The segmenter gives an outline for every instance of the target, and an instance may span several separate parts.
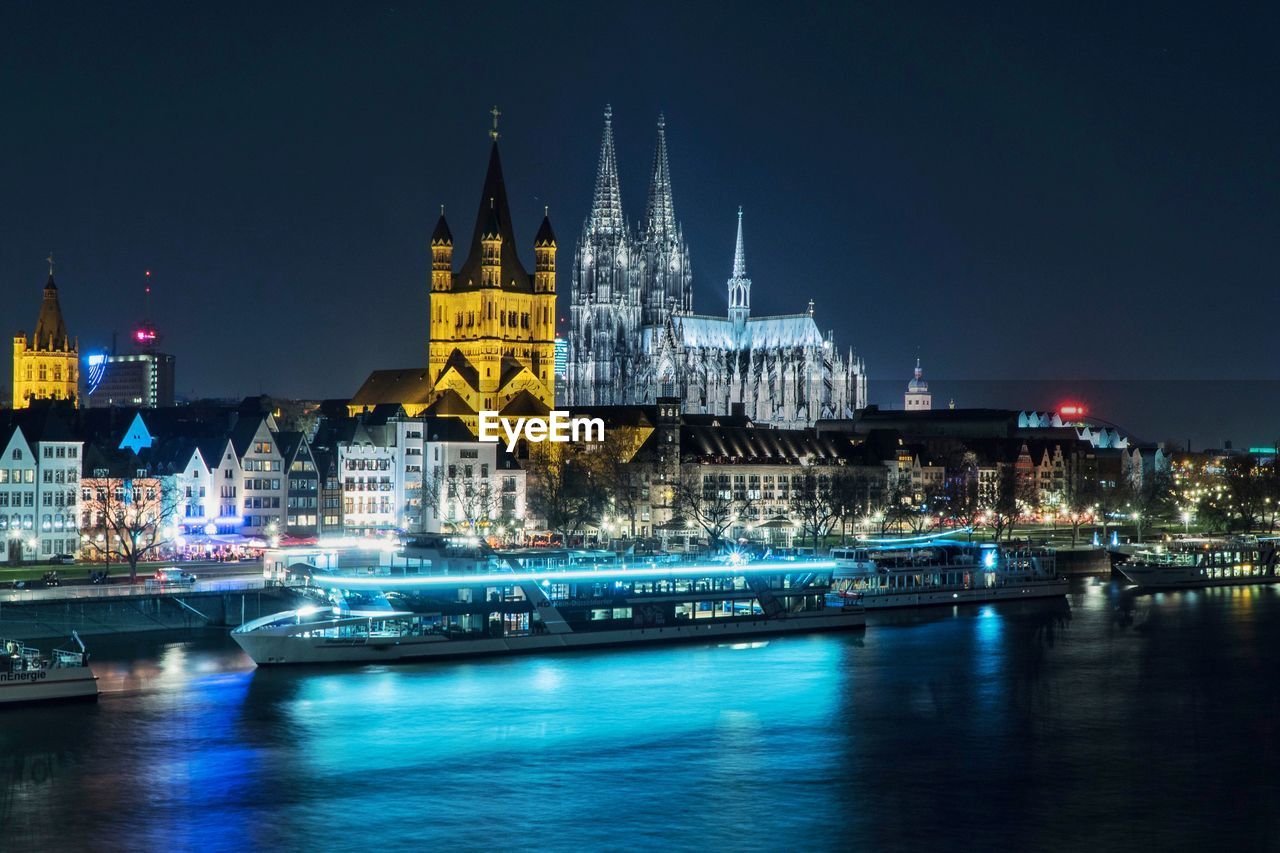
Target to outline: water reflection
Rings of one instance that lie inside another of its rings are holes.
[[[1280,601],[1272,587],[1136,596],[1109,584],[1084,581],[1067,598],[873,615],[865,633],[385,667],[255,669],[229,640],[216,632],[94,641],[95,666],[106,692],[99,704],[5,711],[0,734],[0,822],[16,850],[93,847],[110,837],[139,849],[245,846],[286,849],[334,849],[344,838],[396,848],[439,845],[561,849],[696,846],[711,849],[877,849],[1112,848],[1119,838],[1142,847],[1269,846],[1275,835]]]

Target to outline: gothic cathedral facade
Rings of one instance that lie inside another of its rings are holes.
[[[679,396],[687,413],[728,414],[740,410],[757,422],[782,427],[808,426],[821,418],[845,418],[866,404],[866,375],[861,359],[836,349],[832,331],[823,336],[814,321],[812,300],[806,313],[777,316],[750,316],[751,280],[747,277],[741,208],[731,275],[727,282],[729,307],[726,317],[693,314],[692,270],[683,232],[675,216],[664,119],[660,117],[645,217],[634,234],[623,217],[611,109],[607,108],[592,206],[577,243],[572,271],[567,392],[569,405],[652,404],[660,396]]]

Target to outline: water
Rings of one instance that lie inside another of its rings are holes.
[[[1068,599],[873,615],[865,633],[802,636],[728,645],[694,645],[391,667],[255,670],[224,635],[209,633],[93,642],[104,695],[98,704],[0,711],[0,848],[16,850],[126,849],[133,850],[675,849],[728,850],[1182,850],[1280,849],[1280,587],[1254,587],[1132,596],[1095,581],[1078,581]]]

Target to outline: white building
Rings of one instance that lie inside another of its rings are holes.
[[[10,413],[11,421],[0,426],[0,443],[4,447],[0,459],[0,537],[5,544],[0,550],[0,561],[49,559],[58,554],[75,554],[79,551],[80,477],[82,442],[74,439],[70,430],[57,413],[37,408]]]
[[[927,381],[923,380],[920,360],[918,357],[913,378],[909,383],[904,398],[904,408],[908,411],[931,411],[932,405]]]
[[[425,460],[424,487],[434,493],[423,495],[424,523],[426,532],[441,532],[476,528],[479,533],[500,527],[508,531],[519,527],[526,513],[526,473],[498,443],[481,442],[471,435],[460,420],[452,418],[425,419]]]

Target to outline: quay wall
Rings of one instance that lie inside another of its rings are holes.
[[[1088,575],[1110,575],[1110,564],[1107,550],[1099,548],[1082,548],[1080,549],[1061,549],[1056,552],[1056,565],[1058,572],[1065,576]]]
[[[257,589],[239,592],[197,593],[183,596],[163,595],[143,595],[126,598],[47,600],[11,603],[0,601],[0,637],[24,640],[68,636],[73,629],[84,636],[212,626],[229,628],[262,616],[297,607],[297,596],[286,589]]]

